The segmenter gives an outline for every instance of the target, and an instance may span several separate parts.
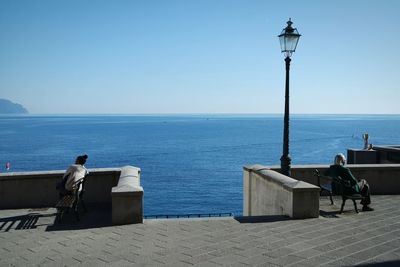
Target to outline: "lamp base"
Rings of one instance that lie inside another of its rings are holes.
[[[282,155],[281,159],[280,157],[281,165],[281,172],[282,174],[290,177],[291,175],[291,159],[290,155]]]

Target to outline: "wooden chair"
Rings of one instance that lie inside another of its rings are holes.
[[[340,213],[342,213],[345,205],[346,200],[350,199],[351,200],[352,200],[357,214],[359,211],[357,207],[356,199],[357,200],[361,200],[365,198],[360,194],[349,194],[345,192],[351,191],[351,185],[349,181],[343,180],[340,176],[338,177],[334,177],[322,175],[320,173],[316,168],[315,173],[318,179],[318,185],[321,189],[321,194],[323,190],[324,191],[328,192],[331,200],[331,204],[333,204],[332,195],[335,193],[332,187],[333,182],[337,191],[338,195],[341,195],[342,199],[342,201]],[[323,180],[328,181],[323,184],[321,184],[321,180]]]
[[[56,218],[60,223],[65,212],[67,212],[68,213],[71,208],[74,210],[77,222],[78,221],[80,221],[79,213],[79,209],[81,205],[85,213],[86,211],[87,213],[87,209],[83,199],[83,197],[85,190],[85,181],[86,175],[85,177],[77,181],[75,185],[76,189],[74,190],[72,194],[71,194],[60,196],[60,198],[56,205],[57,210],[57,214]]]

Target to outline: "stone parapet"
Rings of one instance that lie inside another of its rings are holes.
[[[313,218],[319,216],[319,187],[302,181],[297,180],[281,174],[264,166],[258,165],[244,167],[244,187],[243,198],[244,202],[243,211],[244,216],[282,215],[286,215],[293,218]]]
[[[354,176],[359,179],[363,179],[367,180],[370,186],[371,194],[389,195],[400,194],[400,164],[347,164],[346,166],[350,169]],[[325,164],[326,165],[294,165],[291,169],[291,177],[295,179],[316,185],[317,183],[317,179],[314,173],[315,169],[319,169],[321,173],[327,170],[330,166]],[[279,171],[279,166],[271,166],[271,170]]]
[[[113,187],[111,192],[112,200],[112,224],[120,224],[143,223],[143,189],[140,185],[140,169],[131,166],[127,166],[122,168],[117,186]]]
[[[62,179],[65,170],[55,170],[53,171],[14,172],[0,173],[0,209],[29,208],[51,207],[58,201],[58,192],[55,185]],[[100,168],[96,169],[89,169],[89,174],[87,177],[85,187],[85,194],[84,198],[86,203],[111,203],[111,188],[117,185],[118,180],[121,170],[120,168]]]
[[[141,223],[143,220],[143,189],[140,185],[140,169],[132,166],[127,166],[120,168],[111,168],[89,169],[89,173],[86,178],[84,200],[89,204],[112,203],[112,220],[113,224]],[[38,208],[47,207],[54,207],[59,197],[56,189],[56,185],[62,178],[65,171],[61,170],[53,171],[18,172],[0,173],[0,209]]]

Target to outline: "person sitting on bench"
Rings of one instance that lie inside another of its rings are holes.
[[[76,188],[76,185],[79,180],[84,178],[88,173],[87,169],[83,166],[88,158],[87,154],[76,157],[75,164],[70,165],[63,177],[63,181],[65,181],[64,192],[62,192],[66,195],[67,194],[72,194]]]
[[[350,169],[344,166],[346,159],[344,155],[342,153],[335,155],[334,161],[334,165],[331,165],[327,171],[327,175],[335,177],[339,177],[344,180],[350,182],[351,188],[349,188],[351,192],[347,192],[350,194],[360,194],[364,197],[359,204],[363,205],[362,211],[373,211],[373,208],[369,207],[371,202],[370,197],[370,188],[366,180],[363,179],[359,180],[356,179],[351,172]]]

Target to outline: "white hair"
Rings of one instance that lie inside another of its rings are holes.
[[[346,156],[345,158],[344,154],[340,153],[336,155],[334,159],[334,164],[336,165],[340,165],[346,161]]]

